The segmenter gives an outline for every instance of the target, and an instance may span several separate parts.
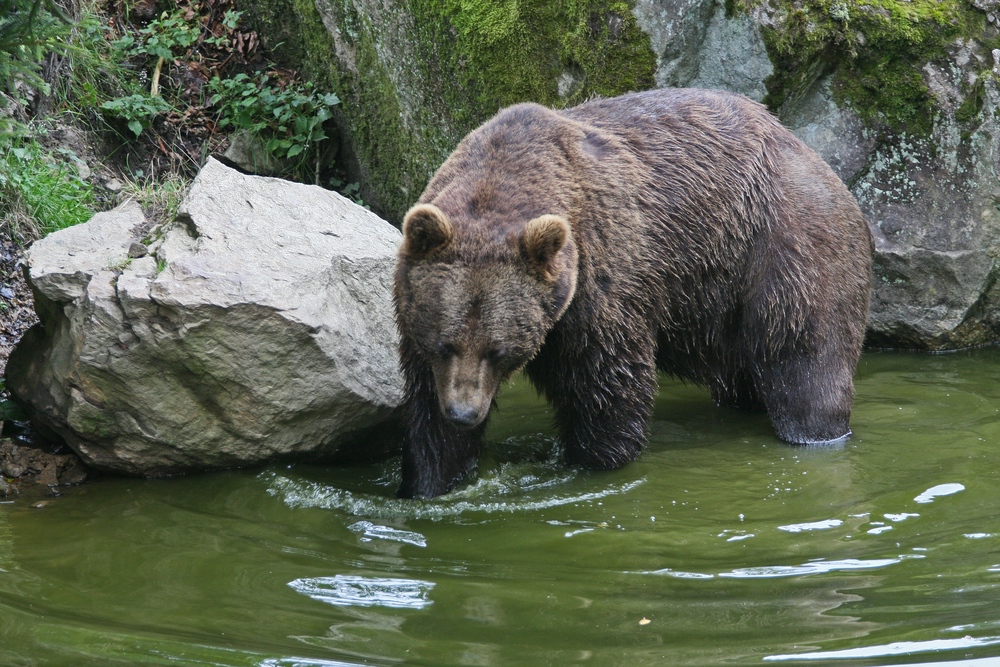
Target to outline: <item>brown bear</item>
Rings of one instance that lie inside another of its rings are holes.
[[[717,404],[767,410],[778,437],[790,443],[822,443],[848,437],[854,373],[862,345],[868,308],[873,244],[870,231],[853,197],[829,167],[760,105],[744,97],[720,91],[672,89],[594,100],[560,112],[530,103],[509,107],[466,137],[436,173],[417,204],[405,216],[394,289],[407,419],[400,496],[433,497],[451,490],[471,471],[498,386],[520,368],[552,405],[567,462],[595,469],[615,468],[634,460],[644,447],[659,371],[708,387]]]

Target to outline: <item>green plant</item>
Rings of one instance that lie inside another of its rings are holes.
[[[334,177],[329,180],[330,187],[337,192],[346,197],[356,204],[365,208],[369,208],[360,195],[360,184],[357,182],[346,183],[344,180]]]
[[[341,102],[335,94],[317,92],[312,83],[288,83],[283,86],[273,85],[268,74],[262,73],[255,79],[243,73],[231,78],[213,78],[209,83],[209,89],[214,93],[210,101],[217,110],[220,128],[229,128],[247,131],[261,138],[268,153],[279,160],[294,160],[290,170],[301,175],[310,158],[317,156],[316,148],[328,138],[323,124],[332,117],[332,108]]]
[[[56,230],[86,221],[93,215],[92,205],[94,200],[92,186],[81,178],[68,151],[54,153],[46,150],[31,138],[19,138],[0,146],[0,227],[18,241],[27,242]]]
[[[239,21],[242,16],[243,12],[234,10],[227,10],[224,15],[222,21],[222,26],[227,32],[221,35],[211,35],[205,38],[204,42],[209,45],[221,51],[226,51],[231,49],[231,42],[229,34],[236,30],[239,26]]]
[[[15,84],[20,81],[37,90],[47,92],[49,87],[39,74],[38,63],[47,52],[65,50],[65,40],[70,28],[70,22],[52,0],[0,0],[0,89],[16,94]],[[5,116],[0,116],[0,135],[8,135],[15,132],[17,124]]]
[[[152,76],[149,93],[137,92],[108,100],[100,104],[100,108],[110,116],[124,121],[131,132],[137,137],[150,126],[157,115],[170,111],[172,107],[159,95],[159,81],[164,63],[180,55],[197,42],[200,32],[198,24],[188,21],[180,11],[171,14],[165,13],[137,32],[138,38],[130,32],[126,32],[111,44],[112,48],[122,59],[137,56],[151,56],[157,58]]]
[[[112,116],[126,122],[128,128],[138,137],[144,129],[148,128],[157,115],[169,111],[172,107],[160,97],[141,93],[131,95],[110,100],[101,104],[100,108]]]
[[[133,261],[132,257],[124,256],[126,257],[109,257],[107,268],[112,271],[118,273],[122,272],[130,266]]]
[[[172,14],[164,13],[157,19],[152,21],[144,28],[138,31],[138,40],[130,33],[125,33],[116,43],[116,47],[132,55],[148,55],[157,58],[151,81],[150,96],[159,95],[159,80],[164,63],[178,57],[196,43],[200,35],[200,26],[187,20],[182,12],[178,11]]]
[[[159,225],[171,222],[176,218],[183,196],[189,184],[188,180],[176,175],[169,175],[164,178],[156,179],[136,174],[136,179],[125,179],[122,191],[122,195],[137,202],[142,207],[147,220],[155,232],[159,229]],[[155,233],[142,239],[146,246],[157,238]]]
[[[164,59],[171,59],[175,57],[175,52],[185,50],[197,41],[199,34],[199,29],[196,24],[187,21],[181,13],[168,14],[164,12],[161,17],[149,23],[148,26],[137,32],[141,39],[133,49],[133,53],[144,53]]]
[[[53,78],[51,85],[55,106],[74,109],[88,114],[100,108],[101,104],[107,100],[143,92],[145,87],[133,69],[127,66],[128,54],[116,46],[112,30],[104,20],[96,14],[96,10],[85,6],[80,17],[72,27],[68,40],[69,48],[61,55],[58,67],[59,75]]]

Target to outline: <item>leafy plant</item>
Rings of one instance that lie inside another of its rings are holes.
[[[317,146],[328,138],[323,124],[332,117],[332,110],[340,101],[335,94],[316,92],[312,83],[299,84],[291,82],[283,86],[273,85],[268,74],[262,73],[255,79],[242,73],[232,78],[213,78],[209,83],[209,89],[214,93],[210,101],[218,111],[219,127],[244,130],[263,138],[266,152],[280,160],[294,160],[292,170],[300,172],[309,158],[315,156]]]
[[[232,46],[230,36],[239,26],[239,21],[242,16],[243,12],[234,10],[227,10],[224,15],[222,21],[222,26],[226,32],[220,35],[212,35],[204,39],[205,43],[218,49],[224,51],[230,50]]]
[[[138,137],[144,129],[148,128],[157,115],[168,111],[172,108],[159,96],[139,93],[107,101],[101,104],[100,108],[112,116],[125,121],[129,129]]]
[[[332,177],[329,181],[330,187],[356,204],[365,208],[369,208],[360,195],[360,184],[356,182],[347,183],[343,180],[337,177]]]
[[[51,81],[52,95],[55,99],[55,107],[70,108],[89,114],[98,109],[103,102],[130,94],[144,92],[143,77],[137,77],[134,68],[128,67],[128,54],[116,46],[112,30],[107,23],[95,14],[85,11],[72,27],[68,40],[69,48],[60,56],[59,75]]]
[[[149,95],[156,97],[159,93],[159,80],[164,63],[173,60],[185,52],[198,41],[200,34],[200,26],[187,20],[180,11],[170,14],[165,12],[157,19],[152,21],[144,28],[138,31],[138,40],[130,33],[126,33],[115,45],[131,55],[149,55],[157,58],[152,77]]]
[[[169,15],[165,12],[160,18],[150,22],[148,26],[137,32],[141,38],[132,49],[133,53],[144,53],[164,59],[173,59],[176,53],[185,50],[197,41],[200,31],[198,26],[186,20],[180,12]]]

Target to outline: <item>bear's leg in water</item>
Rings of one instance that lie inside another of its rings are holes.
[[[853,399],[853,379],[854,365],[849,360],[850,355],[834,354],[831,350],[833,343],[826,341],[820,349],[775,362],[761,372],[761,392],[777,436],[784,441],[795,444],[819,444],[835,442],[844,439],[851,433],[849,424]]]
[[[404,367],[405,396],[403,407],[406,432],[403,445],[402,480],[397,494],[403,498],[434,497],[449,492],[463,479],[477,462],[481,442],[488,419],[470,430],[462,430],[451,424],[442,414],[437,397],[433,376],[429,368],[412,364]]]
[[[567,355],[542,353],[527,368],[530,379],[550,400],[555,411],[555,421],[565,448],[565,456],[568,463],[592,469],[614,469],[636,460],[646,445],[648,426],[657,389],[652,341],[616,341],[611,346],[596,344],[594,335],[588,334],[590,346]]]

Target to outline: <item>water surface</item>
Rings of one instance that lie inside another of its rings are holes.
[[[70,491],[37,509],[27,498],[0,504],[0,665],[240,665],[268,667],[382,665],[612,665],[809,664],[874,665],[972,661],[1000,655],[1000,351],[992,349],[942,355],[871,353],[861,359],[851,441],[840,447],[795,448],[775,441],[765,416],[714,408],[706,391],[665,379],[657,405],[649,449],[639,462],[615,472],[587,472],[561,466],[547,408],[523,381],[503,390],[478,481],[446,497],[425,501],[395,500],[398,461],[359,467],[285,466],[165,480],[104,479]]]

